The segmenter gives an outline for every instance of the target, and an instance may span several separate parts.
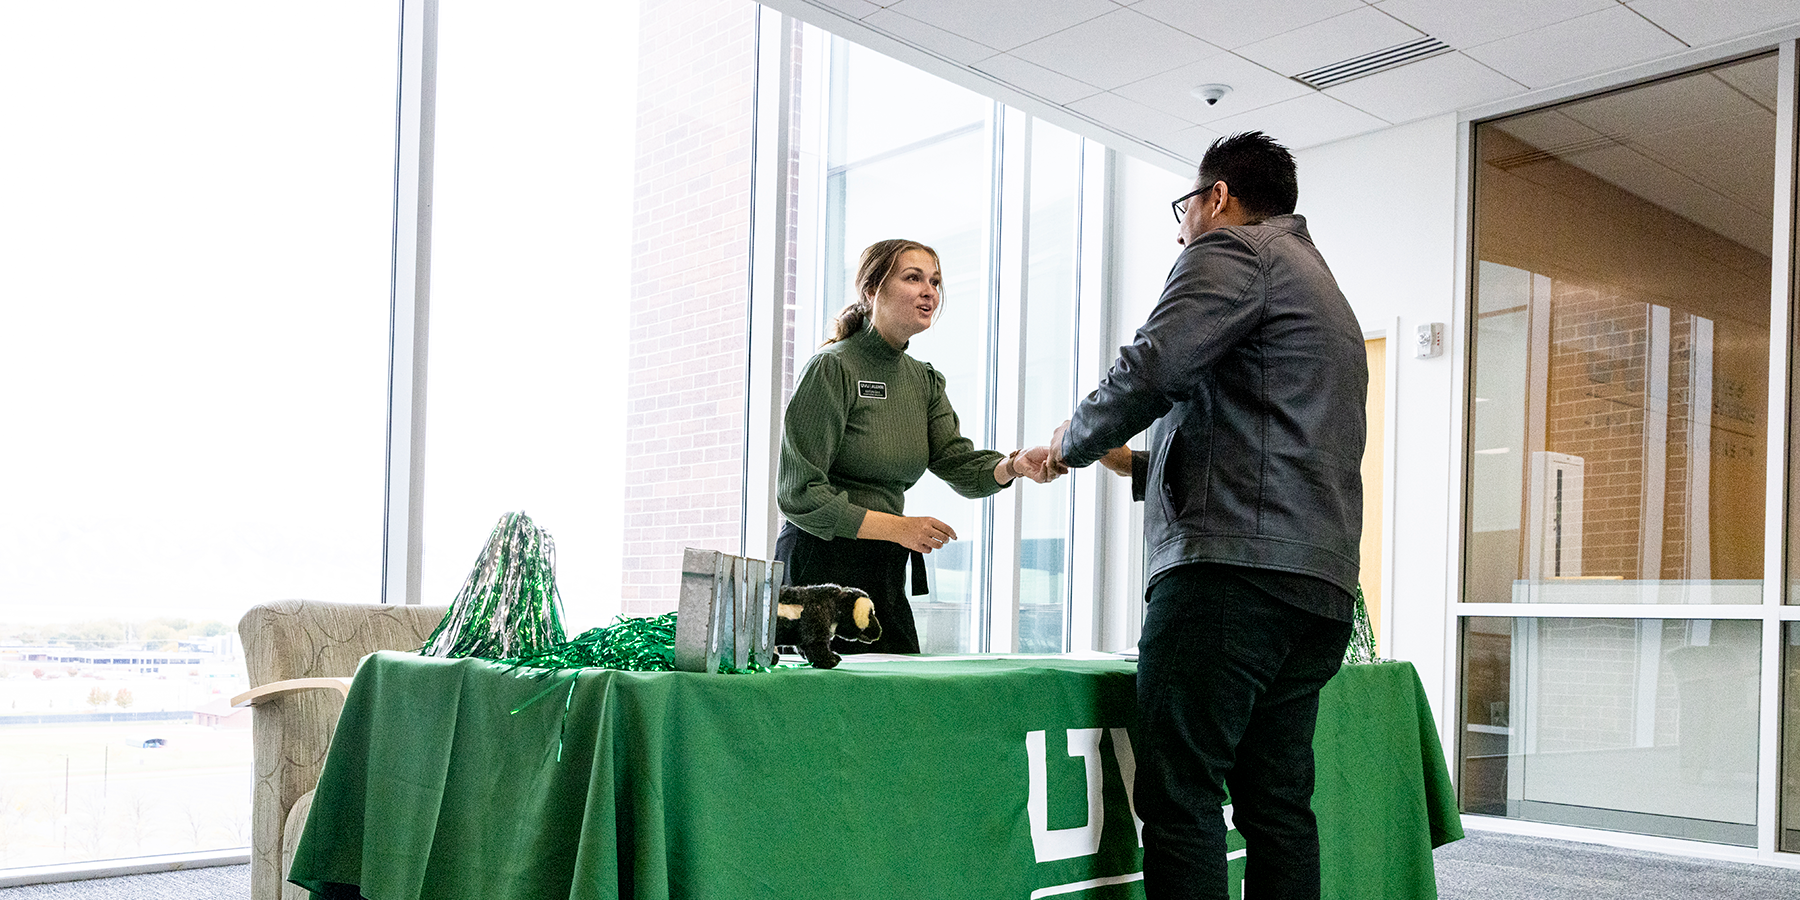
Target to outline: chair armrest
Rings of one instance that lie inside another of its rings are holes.
[[[295,692],[320,688],[334,689],[347,696],[353,678],[347,677],[312,677],[281,680],[264,684],[234,696],[231,700],[231,706],[235,708],[259,705],[280,696]]]

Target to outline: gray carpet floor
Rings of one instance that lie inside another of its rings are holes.
[[[1467,838],[1436,850],[1435,859],[1440,900],[1784,900],[1800,900],[1800,870],[1680,857],[1553,840],[1471,831]],[[244,900],[248,895],[248,866],[221,867],[63,883],[0,888],[0,900]]]
[[[1718,861],[1612,848],[1606,846],[1500,834],[1470,830],[1466,838],[1437,849],[1434,855],[1440,900],[1719,900],[1800,900],[1800,869]]]
[[[129,900],[245,900],[249,895],[249,865],[237,865],[191,869],[169,872],[0,888],[0,900]]]

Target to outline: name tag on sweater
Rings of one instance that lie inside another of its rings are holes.
[[[887,386],[884,382],[868,381],[858,381],[858,387],[859,397],[867,399],[887,399]]]

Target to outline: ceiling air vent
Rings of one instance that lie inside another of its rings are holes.
[[[1321,90],[1448,52],[1454,49],[1437,38],[1426,36],[1409,42],[1316,68],[1293,76],[1294,80]]]
[[[1549,148],[1534,148],[1486,160],[1488,164],[1503,170],[1510,170],[1537,163],[1557,159],[1565,159],[1593,151],[1628,146],[1627,142],[1615,136],[1603,134]]]

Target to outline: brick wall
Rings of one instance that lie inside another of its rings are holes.
[[[1643,575],[1640,540],[1646,497],[1657,494],[1647,489],[1646,415],[1664,416],[1663,475],[1661,482],[1661,559],[1650,561],[1649,577],[1669,579],[1693,578],[1688,571],[1688,507],[1691,434],[1697,414],[1710,417],[1712,397],[1703,398],[1696,412],[1690,363],[1694,317],[1676,310],[1669,315],[1666,415],[1648,404],[1649,306],[1611,286],[1558,279],[1553,286],[1547,439],[1548,449],[1581,457],[1585,462],[1582,573],[1635,580]]]
[[[1623,296],[1609,286],[1559,280],[1553,285],[1547,445],[1551,450],[1579,456],[1585,461],[1582,572],[1588,576],[1607,575],[1636,579],[1638,573],[1640,516],[1643,493],[1643,441],[1647,320],[1645,304]]]
[[[747,0],[643,0],[641,10],[627,409],[622,614],[629,616],[655,615],[675,607],[682,549],[689,546],[739,553],[745,389],[753,95],[755,71],[755,5]]]

